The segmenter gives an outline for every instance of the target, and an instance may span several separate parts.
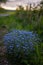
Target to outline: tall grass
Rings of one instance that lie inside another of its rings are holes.
[[[40,42],[38,46],[38,43],[35,47],[36,49],[34,55],[33,54],[31,58],[32,60],[31,59],[30,64],[27,63],[29,62],[24,59],[23,62],[27,65],[32,65],[33,62],[33,65],[43,65],[43,14],[42,16],[43,11],[42,13],[40,9],[40,11],[33,10],[35,11],[31,11],[25,10],[27,11],[21,10],[18,11],[17,9],[15,12],[16,13],[9,16],[4,17],[0,17],[0,28],[1,30],[3,26],[6,26],[6,29],[9,31],[14,29],[25,30],[36,32],[39,36],[40,38]]]

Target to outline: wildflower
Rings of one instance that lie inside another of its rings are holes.
[[[13,31],[9,33],[4,36],[4,43],[7,49],[9,49],[9,52],[12,52],[13,49],[14,51],[13,50],[14,53],[19,52],[17,53],[21,52],[21,48],[24,52],[24,54],[26,54],[31,53],[29,52],[34,50],[34,45],[38,43],[37,42],[38,37],[37,39],[38,36],[32,32],[28,31],[25,31],[21,30],[23,31],[17,30],[13,30]]]

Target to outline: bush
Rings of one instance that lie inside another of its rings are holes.
[[[0,13],[5,13],[7,11],[3,8],[0,8]]]
[[[33,32],[26,31],[28,32],[21,30],[23,31],[18,30],[14,30],[10,32],[4,36],[4,44],[6,47],[7,51],[6,52],[6,56],[9,62],[13,65],[29,65],[33,64],[34,65],[35,62],[35,65],[39,65],[38,64],[37,56],[38,56],[35,51],[35,46],[38,45],[39,41],[38,35],[33,33]],[[37,60],[37,64],[36,62]],[[34,56],[35,56],[35,57],[34,58]]]

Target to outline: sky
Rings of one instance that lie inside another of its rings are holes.
[[[32,3],[30,4],[35,3],[36,5],[42,0],[9,0],[5,3],[7,4],[2,4],[2,7],[6,9],[12,9],[12,10],[16,9],[17,6],[22,5],[22,6]]]
[[[23,1],[27,1],[31,3],[36,2],[42,1],[40,0],[7,0],[10,1],[20,1],[18,2]]]

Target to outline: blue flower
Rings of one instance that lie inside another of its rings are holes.
[[[22,30],[21,32],[20,30],[14,30],[5,35],[3,39],[4,39],[4,43],[7,49],[9,49],[9,53],[12,51],[12,48],[14,51],[13,52],[17,53],[16,52],[22,52],[20,51],[22,49],[24,51],[25,51],[24,54],[27,54],[30,53],[30,51],[33,51],[35,48],[34,48],[34,45],[36,45],[38,41],[39,38],[38,38],[38,35],[37,34],[29,31],[24,31]],[[14,48],[14,49],[13,48]]]

